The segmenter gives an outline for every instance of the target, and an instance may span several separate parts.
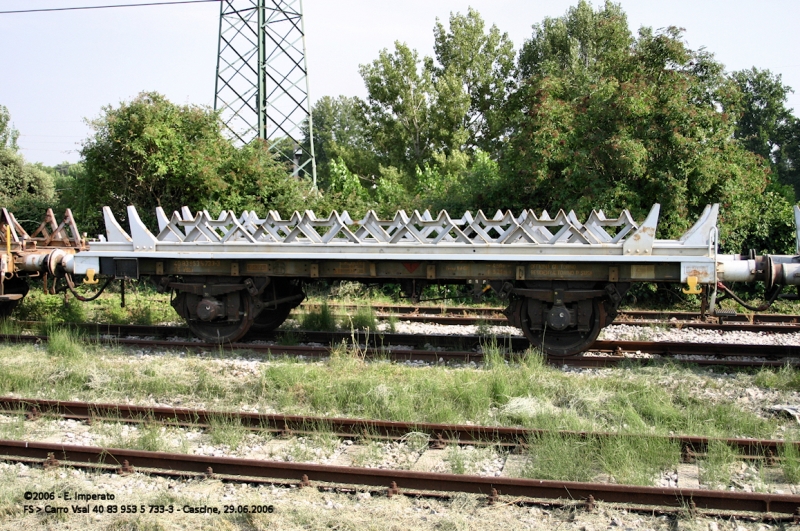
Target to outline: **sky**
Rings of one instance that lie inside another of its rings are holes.
[[[213,106],[220,5],[213,2],[200,4],[21,14],[0,14],[0,104],[8,107],[14,127],[21,133],[18,143],[26,160],[51,165],[80,161],[79,148],[92,131],[86,121],[101,116],[103,107],[130,100],[143,91],[158,91],[175,103]],[[475,8],[487,23],[507,33],[518,50],[531,34],[531,26],[548,17],[562,16],[578,0],[401,0],[303,0],[311,101],[326,95],[366,96],[357,66],[373,61],[382,48],[392,48],[398,39],[425,55],[433,55],[433,30],[437,17],[446,24],[450,14]],[[677,26],[685,29],[684,37],[691,48],[706,47],[730,72],[755,66],[782,75],[783,83],[798,89],[789,98],[789,107],[800,110],[800,31],[800,0],[620,0],[633,32],[643,25],[655,28]],[[0,0],[0,11],[41,8],[151,2],[160,0]]]

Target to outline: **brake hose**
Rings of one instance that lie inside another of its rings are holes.
[[[767,298],[767,301],[763,304],[757,307],[750,305],[737,296],[737,295],[721,282],[716,285],[743,307],[751,311],[757,311],[755,312],[763,311],[769,308],[778,297],[783,287],[782,285],[777,285],[773,287],[770,294]]]
[[[104,291],[113,279],[110,276],[105,283],[96,294],[91,297],[85,297],[79,294],[75,290],[75,286],[71,278],[71,274],[65,274],[65,277],[69,291],[75,296],[77,300],[84,302],[92,301],[98,298]]]

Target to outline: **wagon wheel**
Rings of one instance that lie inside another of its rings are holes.
[[[592,314],[590,318],[590,328],[586,331],[581,331],[574,327],[563,330],[557,330],[546,327],[542,330],[532,329],[528,308],[528,299],[522,298],[513,302],[511,309],[525,336],[533,346],[539,348],[547,355],[551,357],[563,357],[572,356],[585,351],[594,343],[603,327],[602,313],[604,309],[600,299],[593,299],[592,304]]]
[[[183,292],[179,293],[173,303],[179,314],[183,315],[191,331],[198,337],[208,342],[217,343],[228,343],[237,341],[245,335],[253,324],[253,297],[246,291],[242,290],[220,296],[213,300],[203,299],[196,295]],[[231,313],[222,317],[213,317],[213,305],[222,305]]]
[[[251,330],[258,333],[264,333],[269,332],[279,327],[286,319],[289,315],[291,311],[301,303],[304,297],[301,287],[287,282],[274,282],[265,289],[261,297],[262,301],[267,305],[255,318],[253,326]],[[270,301],[286,298],[295,296],[299,297],[292,301],[281,303],[271,307],[269,305]]]

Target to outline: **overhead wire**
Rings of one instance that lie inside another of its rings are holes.
[[[122,4],[91,6],[80,6],[53,8],[43,8],[19,10],[12,10],[0,11],[0,14],[8,14],[31,13],[47,12],[66,11],[85,10],[132,7],[149,7],[163,5],[190,4],[202,3],[219,2],[224,0],[172,0],[164,2],[152,2],[144,3]]]

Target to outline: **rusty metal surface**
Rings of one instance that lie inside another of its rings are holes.
[[[13,250],[20,252],[46,248],[71,248],[75,250],[86,249],[86,241],[82,238],[70,209],[66,209],[60,224],[52,209],[48,208],[41,223],[30,236],[6,208],[1,208],[0,213],[0,241],[4,246],[9,242]],[[11,241],[6,243],[6,232],[5,227],[9,228]]]
[[[283,336],[290,334],[297,341],[339,345],[343,341],[350,343],[354,338],[361,344],[366,344],[384,350],[400,353],[404,352],[392,347],[401,346],[456,348],[477,348],[489,341],[489,337],[473,335],[374,333],[367,334],[361,331],[335,332],[324,332],[300,330],[283,331],[276,330],[262,335],[250,332],[253,339],[280,341]],[[589,348],[588,352],[602,352],[615,353],[636,352],[666,356],[709,356],[732,357],[800,358],[800,346],[790,345],[768,345],[742,344],[598,340]],[[101,324],[70,325],[94,334],[170,337],[192,336],[187,327]],[[527,350],[531,345],[525,338],[517,336],[497,336],[496,340],[499,346],[519,352]],[[257,343],[240,342],[231,344],[234,348],[257,350],[271,349],[275,352],[287,347],[279,345],[265,345]],[[153,346],[169,346],[206,345],[195,341],[170,340],[165,342],[154,342]],[[129,341],[123,337],[114,341]],[[37,323],[21,323],[29,326]],[[285,353],[289,353],[294,349],[287,349]],[[417,354],[414,350],[405,352]],[[434,357],[429,354],[425,359]],[[472,356],[481,354],[472,352]],[[445,355],[450,353],[438,352]]]
[[[9,397],[0,397],[0,409],[7,412],[24,411],[31,419],[41,414],[55,414],[66,418],[78,420],[112,420],[155,421],[195,426],[200,425],[210,426],[217,418],[238,419],[243,426],[256,429],[298,434],[315,432],[325,430],[341,437],[401,438],[411,432],[423,432],[431,435],[430,444],[438,444],[485,442],[495,445],[516,447],[539,435],[552,434],[582,438],[595,437],[604,438],[614,436],[625,437],[629,435],[604,432],[558,431],[512,427],[388,421],[379,420],[251,413],[247,412],[203,410],[175,407],[157,407],[112,403],[96,403]],[[784,442],[779,440],[735,438],[710,438],[694,436],[667,436],[645,435],[631,436],[639,438],[665,439],[680,444],[684,451],[689,450],[696,453],[705,453],[709,442],[720,442],[738,450],[742,455],[753,456],[777,455]],[[800,449],[800,443],[790,443]]]
[[[605,352],[613,355],[583,355],[568,357],[547,357],[546,362],[552,365],[589,368],[612,366],[631,361],[646,363],[661,360],[657,358],[625,357],[624,353],[651,353],[666,356],[691,355],[703,356],[776,358],[772,359],[741,360],[733,359],[685,359],[680,361],[702,366],[751,367],[780,367],[800,364],[800,347],[783,345],[690,344],[683,343],[611,341],[598,341],[590,347],[590,352]],[[352,338],[363,339],[358,333],[338,333],[304,332],[302,340],[324,342],[335,346],[306,346],[253,343],[230,343],[222,345],[185,340],[165,340],[91,337],[92,342],[114,346],[128,346],[203,351],[250,351],[270,354],[322,358],[329,356],[332,349],[337,345]],[[391,346],[406,341],[422,341],[427,344],[435,342],[437,338],[461,348],[473,346],[485,339],[477,337],[439,336],[412,336],[385,334],[376,338],[385,343],[364,349],[364,357],[400,361],[449,362],[469,363],[483,361],[482,352],[409,349]],[[48,341],[46,336],[0,334],[0,341],[38,343]],[[512,350],[522,352],[529,346],[524,338],[511,338],[510,343]],[[501,347],[508,346],[505,342],[508,338],[499,338],[498,343]]]
[[[11,460],[14,456],[46,460],[49,454],[60,462],[124,465],[125,461],[133,468],[147,468],[204,473],[212,466],[214,474],[282,479],[299,481],[391,487],[397,490],[412,489],[493,495],[492,488],[502,495],[553,499],[586,500],[591,496],[596,501],[676,507],[685,507],[692,503],[699,509],[708,509],[770,513],[793,514],[800,505],[800,496],[693,489],[682,489],[495,477],[488,477],[351,467],[179,454],[5,440],[0,442],[0,454]]]
[[[486,307],[450,306],[445,304],[437,306],[424,306],[373,304],[369,306],[375,311],[396,314],[456,315],[498,316],[502,314],[504,307]],[[656,310],[619,310],[617,321],[622,322],[635,319],[654,320],[664,320],[675,319],[681,321],[698,321],[702,316],[697,312],[664,311]],[[800,324],[800,315],[761,313],[747,313],[724,318],[728,322]],[[328,303],[329,307],[334,310],[357,310],[364,305],[355,305]],[[318,307],[321,305],[311,302],[307,302],[300,306],[306,308]]]

